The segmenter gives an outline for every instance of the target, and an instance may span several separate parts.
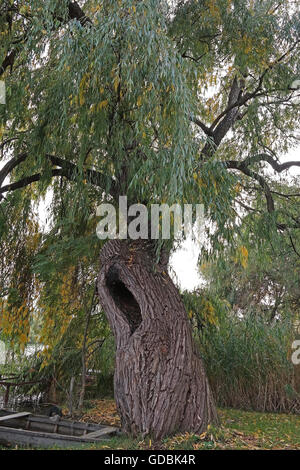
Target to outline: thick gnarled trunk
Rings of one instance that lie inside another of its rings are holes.
[[[120,416],[123,430],[133,435],[142,434],[160,438],[168,434],[186,431],[200,433],[206,429],[208,424],[217,420],[215,406],[201,359],[194,348],[190,325],[179,293],[169,276],[164,265],[160,264],[153,268],[153,254],[146,242],[112,240],[106,243],[101,253],[101,268],[98,280],[98,292],[100,300],[112,328],[116,342],[115,397]]]

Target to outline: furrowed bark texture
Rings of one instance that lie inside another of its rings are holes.
[[[216,409],[206,376],[202,361],[194,347],[191,330],[186,312],[179,293],[168,274],[166,265],[158,264],[154,272],[153,262],[154,256],[149,243],[140,240],[133,241],[109,240],[103,248],[100,257],[101,267],[98,279],[98,292],[101,303],[107,316],[116,340],[115,397],[121,420],[123,430],[130,435],[151,435],[156,439],[172,433],[188,431],[198,433],[205,431],[208,424],[217,421]]]

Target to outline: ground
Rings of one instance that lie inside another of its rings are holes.
[[[158,450],[163,449],[167,450],[176,449],[194,450],[209,449],[269,449],[300,450],[300,415],[264,413],[231,409],[218,409],[220,424],[219,428],[210,427],[208,431],[202,435],[188,434],[178,434],[155,443],[150,439],[132,439],[124,437],[117,437],[94,447],[100,449],[153,449]],[[104,399],[106,400],[92,400],[80,420],[112,425],[119,425],[119,419],[114,400]]]

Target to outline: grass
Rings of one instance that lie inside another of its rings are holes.
[[[300,415],[252,412],[233,409],[219,408],[220,427],[210,427],[206,433],[199,435],[189,433],[179,434],[156,442],[149,438],[139,438],[135,439],[124,436],[110,439],[94,445],[87,445],[79,449],[102,450],[210,450],[238,450],[242,449],[259,450],[267,449],[280,450],[300,450]],[[90,406],[81,417],[82,421],[100,422],[105,424],[116,425],[120,423],[113,400],[94,400],[90,402]]]
[[[220,427],[210,427],[209,430],[201,435],[189,434],[191,433],[180,434],[167,438],[159,442],[153,442],[150,438],[142,439],[132,439],[125,437],[114,438],[102,444],[97,444],[94,449],[128,449],[132,450],[139,449],[168,450],[202,450],[249,449],[256,450],[269,449],[300,450],[300,416],[281,414],[264,413],[244,411],[232,409],[219,409]]]

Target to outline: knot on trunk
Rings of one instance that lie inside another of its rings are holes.
[[[205,374],[201,358],[195,352],[191,327],[180,295],[166,271],[162,270],[163,263],[155,267],[155,251],[146,241],[110,240],[102,250],[100,258],[102,263],[98,278],[98,292],[101,303],[114,333],[116,348],[116,364],[114,384],[116,402],[120,413],[123,431],[134,435],[141,434],[151,434],[156,440],[174,432],[194,432],[200,434],[205,431],[208,424],[215,421],[216,413],[213,400]]]
[[[106,285],[112,298],[117,306],[120,310],[126,319],[128,323],[130,328],[131,334],[141,325],[142,319],[140,307],[136,299],[132,293],[125,285],[120,278],[119,268],[115,265],[112,265],[109,269],[106,275]]]

